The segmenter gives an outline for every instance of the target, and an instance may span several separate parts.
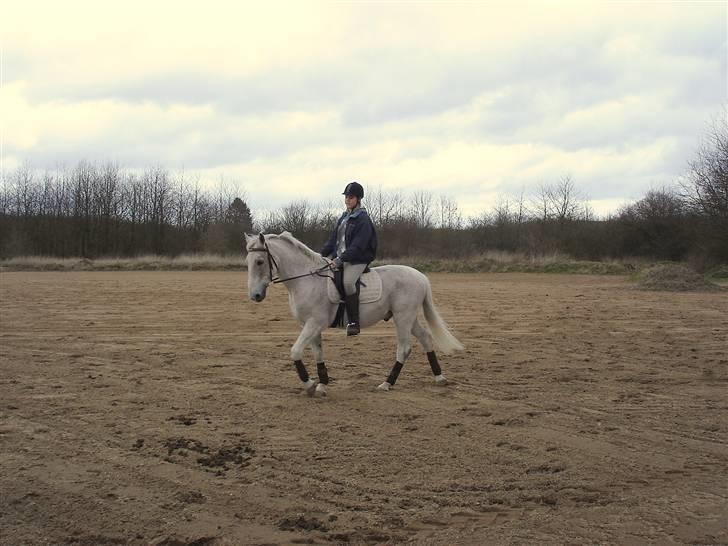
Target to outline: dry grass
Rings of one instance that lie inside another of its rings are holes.
[[[408,265],[424,272],[518,272],[596,274],[616,275],[637,273],[637,278],[643,288],[654,289],[671,289],[656,287],[668,284],[667,273],[661,269],[651,273],[654,264],[633,261],[629,262],[613,261],[597,262],[575,260],[565,255],[555,254],[538,257],[531,257],[521,253],[491,251],[474,257],[455,259],[435,259],[422,256],[414,256],[375,261],[373,265],[398,264]],[[146,270],[212,271],[219,270],[246,270],[246,265],[243,256],[225,256],[206,254],[190,254],[174,257],[149,255],[132,258],[102,258],[91,260],[82,258],[18,257],[0,261],[0,271],[123,271]],[[710,278],[720,278],[724,270],[715,269],[716,274],[711,273]],[[663,264],[657,267],[667,267]],[[659,275],[661,280],[654,277]],[[701,282],[706,283],[700,276]]]
[[[33,256],[29,257],[18,257],[0,261],[0,271],[117,271],[152,270],[244,270],[245,262],[241,256],[225,256],[202,254],[173,256],[171,257],[149,255],[130,258],[101,258],[92,260],[81,258],[58,258]]]
[[[723,288],[707,280],[704,276],[681,264],[668,263],[666,264],[658,264],[641,271],[637,276],[637,283],[636,288],[647,290],[674,291],[721,291]]]
[[[383,260],[375,262],[375,265],[394,263],[409,265],[421,271],[428,272],[528,272],[551,273],[598,274],[627,274],[634,268],[621,262],[612,261],[606,262],[580,261],[558,254],[536,257],[530,257],[521,253],[491,251],[480,255],[462,259],[435,259],[424,257],[406,257],[393,260]]]
[[[706,275],[709,278],[719,280],[724,280],[728,279],[728,264],[723,264],[725,265],[720,265],[713,268],[708,271]]]

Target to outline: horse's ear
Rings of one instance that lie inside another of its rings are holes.
[[[265,244],[265,238],[262,232],[260,233],[259,234],[259,241],[263,244]]]
[[[246,254],[248,245],[254,240],[255,240],[255,236],[247,233],[244,233],[244,239],[242,251]]]

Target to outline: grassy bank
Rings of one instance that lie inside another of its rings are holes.
[[[373,265],[396,264],[408,265],[424,272],[525,272],[591,274],[628,274],[642,266],[619,262],[595,262],[574,260],[564,256],[556,255],[532,258],[516,253],[493,252],[464,259],[435,259],[424,257],[405,257],[396,259],[378,260]],[[150,256],[130,258],[101,258],[92,260],[80,258],[21,257],[0,261],[0,271],[139,271],[162,270],[182,271],[215,270],[245,270],[245,262],[242,256],[194,255],[183,255],[176,257]]]
[[[601,262],[578,260],[559,254],[536,257],[530,257],[524,254],[492,251],[484,254],[458,259],[437,259],[426,257],[412,256],[374,261],[374,265],[401,264],[413,267],[423,272],[482,273],[499,273],[518,272],[617,275],[632,275],[637,281],[641,272],[659,264],[643,260],[605,261]],[[41,257],[37,256],[17,257],[0,261],[0,272],[21,271],[215,271],[231,270],[246,271],[245,257],[238,255],[225,256],[208,254],[193,254],[174,257],[151,255],[128,258],[115,258],[111,257],[95,259]],[[705,278],[721,281],[728,279],[728,264],[707,270]]]
[[[459,273],[482,272],[503,273],[514,272],[555,273],[586,274],[629,274],[639,266],[616,261],[600,262],[576,260],[562,255],[555,255],[536,257],[530,257],[517,253],[491,252],[486,254],[463,259],[434,259],[422,257],[408,257],[400,259],[379,261],[376,265],[387,263],[397,263],[411,266],[423,272],[454,272]]]
[[[245,263],[241,256],[225,256],[201,254],[194,255],[182,255],[175,257],[170,257],[151,255],[128,258],[102,258],[96,259],[74,258],[30,257],[18,257],[0,261],[0,271],[151,271],[156,270],[165,271],[244,270]]]

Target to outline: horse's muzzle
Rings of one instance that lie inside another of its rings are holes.
[[[266,294],[265,290],[262,291],[253,293],[250,295],[250,299],[256,302],[260,302],[264,300],[266,296]]]
[[[268,283],[264,283],[253,283],[253,285],[248,287],[248,293],[251,300],[258,303],[262,301],[266,298]]]

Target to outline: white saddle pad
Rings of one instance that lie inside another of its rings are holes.
[[[381,298],[382,292],[382,284],[380,275],[374,269],[369,272],[361,276],[360,304],[372,303],[377,301]],[[328,285],[328,297],[331,303],[339,303],[341,299],[340,295],[333,282],[329,280]]]

